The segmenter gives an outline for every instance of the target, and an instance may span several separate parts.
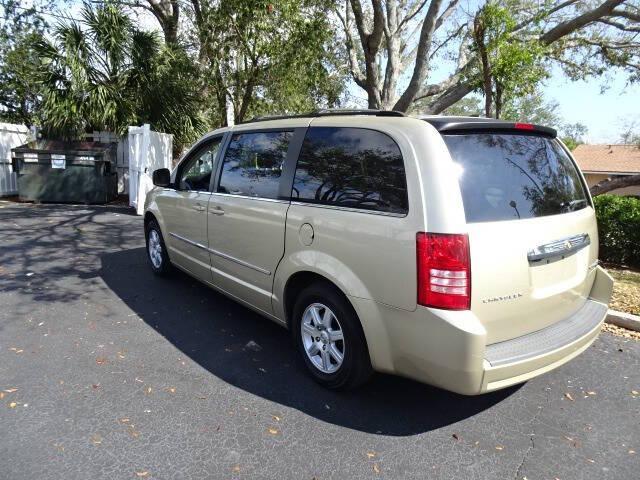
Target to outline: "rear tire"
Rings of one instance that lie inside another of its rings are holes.
[[[148,222],[145,231],[147,257],[153,273],[160,276],[167,275],[172,269],[167,250],[159,225],[154,219]]]
[[[301,292],[295,302],[291,327],[293,339],[304,364],[315,380],[326,388],[334,390],[347,390],[355,388],[368,381],[373,372],[366,342],[360,322],[353,308],[341,292],[328,283],[314,283]]]

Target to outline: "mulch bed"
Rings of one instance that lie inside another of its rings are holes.
[[[612,301],[610,307],[612,309],[636,315],[640,315],[640,272],[618,268],[610,267],[606,270],[613,276],[615,281]]]

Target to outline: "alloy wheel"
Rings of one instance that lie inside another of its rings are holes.
[[[152,229],[149,233],[148,249],[148,253],[151,261],[153,265],[156,269],[160,269],[162,265],[162,247],[160,237],[156,230]]]
[[[335,314],[325,305],[321,303],[313,303],[305,309],[301,323],[301,333],[304,349],[311,363],[320,371],[327,374],[335,373],[341,366],[344,360],[345,346],[343,330]]]

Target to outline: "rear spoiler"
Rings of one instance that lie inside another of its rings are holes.
[[[552,128],[528,123],[512,122],[481,118],[465,119],[445,118],[432,117],[422,119],[429,123],[441,133],[455,134],[468,133],[487,133],[492,132],[496,133],[505,132],[539,135],[555,138],[558,132]]]

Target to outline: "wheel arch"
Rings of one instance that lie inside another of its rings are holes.
[[[287,328],[291,328],[293,309],[296,299],[303,290],[314,283],[324,283],[330,286],[343,296],[352,308],[354,308],[345,292],[337,285],[328,278],[316,272],[308,270],[301,270],[290,275],[285,284],[283,292],[283,302],[286,324]]]
[[[309,270],[299,270],[288,277],[283,290],[283,304],[286,323],[286,327],[291,331],[293,318],[293,311],[296,299],[303,290],[314,283],[324,283],[330,287],[345,300],[360,325],[366,348],[371,358],[370,343],[367,338],[367,328],[353,303],[345,291],[328,277],[316,272]]]
[[[154,220],[159,224],[158,220],[154,213],[150,211],[146,211],[144,215],[144,223],[145,233],[149,223]]]
[[[153,208],[148,208],[145,212],[143,217],[143,221],[145,236],[146,238],[147,228],[151,221],[155,221],[158,225],[166,243],[166,236],[167,232],[166,232],[164,223],[162,217],[160,213],[157,209]]]
[[[314,283],[322,283],[328,286],[343,298],[357,320],[360,326],[364,346],[371,360],[372,353],[370,347],[370,343],[367,338],[367,332],[364,324],[355,306],[349,297],[340,286],[322,274],[309,270],[300,270],[289,276],[285,285],[283,292],[283,305],[285,313],[286,327],[290,330],[292,329],[293,311],[295,305],[296,299],[303,290]]]
[[[312,265],[299,260],[279,264],[274,284],[274,310],[286,328],[291,329],[293,318],[293,309],[297,295],[309,285],[315,282],[323,282],[329,285],[345,298],[346,302],[355,314],[361,327],[372,364],[376,370],[392,372],[393,368],[388,335],[378,304],[372,300],[369,292],[361,281],[348,268],[336,268],[341,265],[318,261]],[[322,264],[334,266],[326,271],[316,267]],[[325,257],[317,251],[313,258]],[[354,287],[355,291],[347,290],[346,285]],[[332,271],[340,275],[331,275]],[[321,258],[327,262],[329,258]]]

